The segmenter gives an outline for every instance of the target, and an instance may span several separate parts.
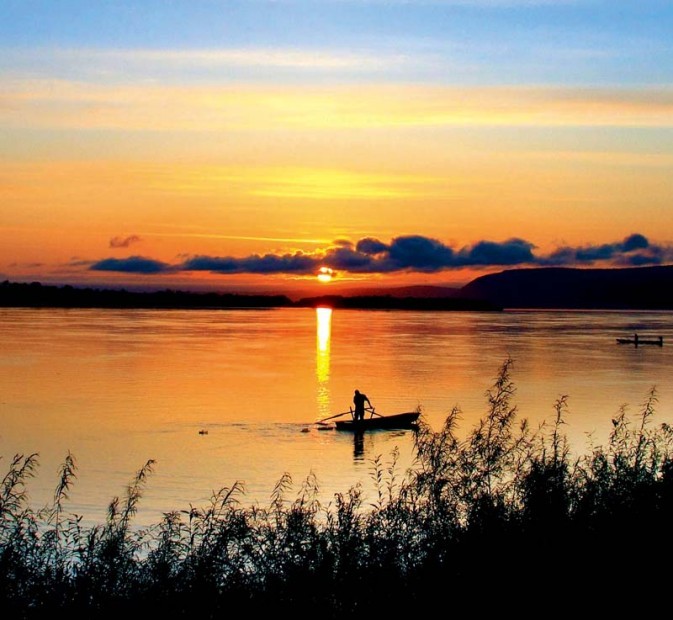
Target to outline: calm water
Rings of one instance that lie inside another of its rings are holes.
[[[569,410],[565,429],[575,452],[584,452],[590,440],[605,444],[613,417],[624,404],[635,417],[652,386],[659,394],[654,423],[673,422],[673,313],[529,311],[494,313],[450,313],[296,309],[211,311],[0,309],[0,452],[3,476],[13,455],[39,453],[40,469],[28,487],[33,508],[50,502],[59,467],[69,450],[80,468],[67,508],[91,523],[103,521],[108,504],[116,496],[123,497],[126,485],[149,458],[157,460],[135,523],[156,523],[164,512],[206,506],[213,491],[241,482],[246,487],[241,503],[268,505],[273,487],[284,473],[292,475],[293,485],[288,497],[293,500],[311,471],[317,476],[323,503],[361,482],[368,499],[374,500],[370,477],[375,457],[388,464],[396,447],[402,468],[411,464],[411,431],[368,432],[361,443],[347,433],[319,430],[312,422],[349,409],[354,388],[366,392],[379,413],[409,411],[420,405],[431,425],[438,429],[454,405],[463,410],[459,432],[468,432],[486,411],[486,394],[506,357],[512,357],[518,415],[536,425],[553,420],[555,399],[568,394]],[[615,338],[634,334],[664,337],[664,347],[618,345]]]

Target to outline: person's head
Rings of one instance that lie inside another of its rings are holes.
[[[355,389],[354,393],[355,395],[359,395],[360,393],[358,389]]]

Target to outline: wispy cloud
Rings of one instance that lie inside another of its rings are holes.
[[[127,248],[134,244],[139,243],[142,239],[137,235],[132,235],[125,237],[113,237],[109,242],[109,248]]]
[[[0,100],[0,121],[7,127],[46,127],[60,129],[113,128],[122,130],[193,131],[380,128],[446,126],[612,126],[673,127],[673,89],[665,87],[623,88],[570,88],[535,86],[523,87],[456,87],[407,84],[275,87],[243,85],[219,87],[107,86],[56,80],[11,80],[5,82]]]
[[[403,198],[422,194],[435,179],[427,177],[401,174],[392,175],[359,173],[343,170],[311,168],[286,168],[281,170],[267,170],[266,175],[261,175],[257,181],[257,187],[251,193],[258,196],[290,198],[333,199],[363,198],[376,199]]]
[[[29,75],[41,79],[79,80],[90,83],[113,84],[206,83],[210,82],[227,83],[256,81],[262,78],[272,83],[277,82],[280,77],[301,80],[302,76],[311,79],[319,77],[356,78],[363,76],[396,73],[405,69],[417,70],[424,65],[432,66],[436,56],[420,50],[403,52],[398,49],[362,48],[278,47],[249,47],[206,49],[132,49],[58,48],[4,49],[0,69],[7,76]]]
[[[244,235],[231,235],[216,233],[203,233],[175,232],[159,232],[154,231],[143,233],[146,236],[184,238],[211,239],[242,241],[267,241],[277,243],[289,243],[295,245],[324,245],[329,244],[329,241],[324,239],[318,239],[291,237],[277,237]]]
[[[56,49],[48,51],[51,57],[61,61],[107,66],[111,63],[120,63],[126,72],[134,66],[163,66],[183,70],[189,67],[260,67],[333,70],[347,69],[359,71],[375,70],[405,62],[405,55],[397,54],[328,50],[305,48],[278,48],[252,47],[251,48],[174,50],[168,49]]]

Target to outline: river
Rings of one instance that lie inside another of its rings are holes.
[[[576,453],[607,440],[613,417],[623,408],[636,419],[651,388],[658,392],[653,423],[673,422],[673,314],[665,312],[571,311],[439,312],[306,309],[194,310],[29,309],[0,308],[0,453],[5,473],[14,454],[39,453],[39,469],[27,488],[32,507],[51,503],[59,468],[69,451],[79,466],[66,508],[89,524],[102,522],[113,497],[124,497],[126,486],[148,459],[155,461],[135,518],[139,525],[157,523],[164,512],[207,506],[214,491],[241,483],[240,503],[268,506],[274,486],[286,472],[293,480],[286,497],[295,498],[308,475],[315,475],[323,504],[360,483],[368,501],[374,501],[371,473],[376,461],[389,466],[396,450],[401,470],[413,464],[413,431],[372,432],[357,440],[349,433],[319,430],[318,420],[349,410],[354,388],[366,393],[379,414],[421,409],[430,426],[438,430],[453,407],[461,409],[459,433],[467,433],[487,411],[486,394],[506,359],[511,358],[517,413],[534,427],[553,420],[555,400],[566,394],[569,400],[564,429]],[[664,346],[617,344],[616,338],[634,335],[664,338]]]

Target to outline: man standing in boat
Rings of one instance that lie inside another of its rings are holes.
[[[371,407],[371,403],[366,395],[362,393],[356,389],[354,393],[353,401],[355,406],[354,416],[353,417],[355,421],[359,421],[364,419],[365,411],[365,402]]]

